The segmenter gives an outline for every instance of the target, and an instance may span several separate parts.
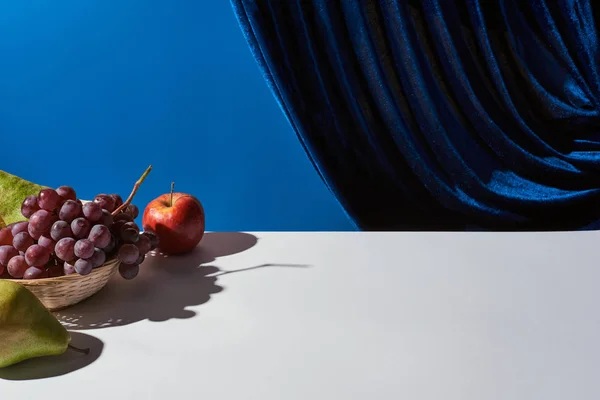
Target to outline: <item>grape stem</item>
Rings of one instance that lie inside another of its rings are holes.
[[[150,165],[145,171],[135,184],[131,193],[125,202],[115,210],[112,213],[113,216],[115,216],[129,205],[133,199],[137,191],[145,179],[152,169],[152,165]]]
[[[90,348],[81,349],[71,345],[70,343],[67,347],[73,351],[84,354],[88,355],[90,352]]]
[[[171,183],[170,200],[170,207],[174,206],[173,205],[173,198],[174,186],[174,182]]]

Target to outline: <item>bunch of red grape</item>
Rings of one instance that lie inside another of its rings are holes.
[[[15,222],[0,231],[0,275],[6,270],[12,279],[36,279],[74,274],[87,275],[110,259],[116,258],[120,261],[119,272],[124,279],[134,279],[138,274],[140,265],[144,260],[147,253],[157,247],[159,238],[152,232],[141,232],[134,220],[140,212],[133,203],[123,207],[123,200],[118,194],[99,194],[90,202],[83,202],[77,198],[74,189],[68,186],[61,186],[55,190],[50,188],[41,190],[38,195],[29,196],[22,202],[21,213],[29,221]]]

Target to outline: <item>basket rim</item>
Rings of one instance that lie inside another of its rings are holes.
[[[15,282],[21,284],[25,286],[39,286],[44,285],[59,284],[63,282],[70,281],[74,281],[87,278],[90,278],[96,275],[106,268],[113,267],[121,262],[115,257],[107,261],[99,267],[93,269],[91,273],[87,275],[80,275],[76,273],[69,275],[65,275],[57,277],[25,280],[26,279],[5,279],[3,280]]]

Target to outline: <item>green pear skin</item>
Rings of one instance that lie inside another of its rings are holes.
[[[30,195],[37,195],[45,187],[0,170],[0,215],[6,224],[26,220],[21,214],[21,205],[24,199]]]
[[[60,323],[43,305],[38,298],[23,286],[15,282],[0,279],[0,369],[28,359],[44,356],[57,355],[64,353],[67,349],[71,339],[69,333]]]

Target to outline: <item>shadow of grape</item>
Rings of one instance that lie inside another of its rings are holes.
[[[14,365],[0,369],[0,379],[11,380],[35,380],[49,378],[67,374],[88,366],[99,358],[103,350],[104,345],[102,341],[97,338],[83,333],[75,332],[70,332],[72,345],[81,349],[90,348],[89,354],[82,354],[69,349],[61,355],[40,357],[26,360]]]
[[[197,248],[189,254],[170,256],[150,252],[140,268],[140,273],[134,280],[126,281],[117,275],[113,277],[106,287],[95,295],[83,302],[64,310],[55,312],[55,316],[70,330],[86,330],[126,325],[143,320],[148,320],[157,322],[172,319],[182,319],[194,317],[196,313],[185,308],[203,304],[209,301],[212,295],[220,292],[224,289],[217,284],[217,273],[222,272],[214,266],[204,265],[214,261],[219,257],[240,253],[254,246],[258,240],[254,235],[237,232],[210,232],[205,235]]]

